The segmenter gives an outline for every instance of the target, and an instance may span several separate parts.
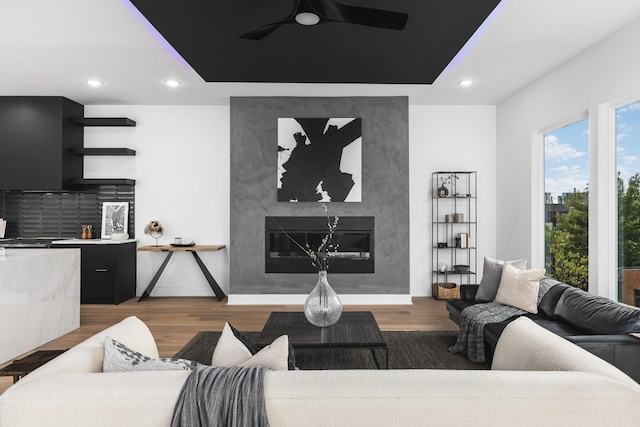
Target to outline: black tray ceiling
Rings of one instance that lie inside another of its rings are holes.
[[[326,22],[310,27],[286,23],[261,40],[242,39],[238,37],[257,27],[280,21],[291,12],[295,0],[132,0],[133,4],[182,56],[206,82],[335,83],[408,84],[431,84],[439,75],[501,0],[340,0],[340,4],[396,11],[409,14],[405,29],[400,31],[339,22]]]

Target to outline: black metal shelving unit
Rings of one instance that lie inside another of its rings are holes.
[[[477,271],[477,236],[478,232],[477,213],[477,171],[440,171],[432,173],[432,285],[439,283],[454,283],[458,285],[472,284],[476,283]],[[461,272],[453,268],[457,265],[465,265],[470,267],[467,272]]]

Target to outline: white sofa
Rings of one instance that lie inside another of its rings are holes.
[[[265,376],[265,400],[271,427],[382,426],[513,426],[522,427],[546,425],[567,427],[638,426],[640,421],[640,386],[616,368],[525,318],[511,322],[503,333],[497,347],[491,371],[416,370],[272,371]],[[0,396],[0,427],[59,426],[169,426],[175,402],[190,371],[168,371],[117,373],[102,373],[103,339],[107,335],[152,357],[158,357],[157,347],[149,330],[140,319],[130,317],[83,342],[25,377]]]

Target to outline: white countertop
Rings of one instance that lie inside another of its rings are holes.
[[[60,245],[71,244],[75,245],[80,244],[122,244],[126,243],[137,242],[137,239],[116,240],[106,239],[71,239],[67,240],[57,240],[52,242],[53,245]]]
[[[38,256],[56,254],[60,253],[65,250],[80,250],[72,248],[64,249],[59,249],[37,248],[5,248],[4,251],[0,251],[0,261],[5,260],[14,260]],[[3,257],[1,252],[5,252]]]

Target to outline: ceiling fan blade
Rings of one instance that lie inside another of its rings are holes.
[[[284,23],[288,22],[293,21],[300,7],[300,0],[294,0],[291,11],[289,13],[285,18],[278,22],[273,23],[264,25],[253,29],[246,33],[242,34],[239,38],[249,39],[256,40],[260,40],[270,34],[278,28]]]
[[[270,34],[282,25],[284,21],[280,21],[280,22],[268,24],[255,28],[252,30],[239,36],[239,38],[245,39],[260,40]]]
[[[339,4],[331,0],[307,0],[317,14],[323,18],[335,21],[381,28],[399,30],[403,30],[408,19],[408,15],[405,13],[386,10]]]

